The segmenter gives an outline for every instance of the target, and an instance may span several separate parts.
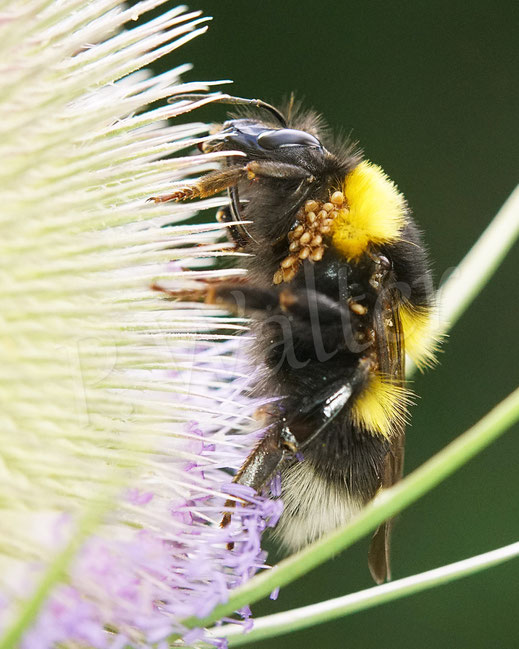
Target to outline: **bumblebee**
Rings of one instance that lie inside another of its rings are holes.
[[[402,478],[404,451],[404,433],[410,396],[404,378],[406,353],[420,366],[432,362],[435,349],[429,333],[434,305],[430,267],[422,239],[403,196],[380,167],[366,160],[353,142],[333,142],[318,115],[289,106],[287,114],[262,101],[219,95],[214,101],[247,106],[245,114],[227,120],[202,146],[203,152],[224,152],[222,168],[175,188],[171,194],[153,198],[157,202],[204,198],[227,190],[230,204],[217,213],[236,249],[249,253],[244,262],[248,272],[246,280],[213,282],[195,293],[212,303],[222,303],[249,316],[255,337],[254,352],[259,373],[255,395],[268,398],[270,405],[264,409],[265,425],[261,439],[234,477],[234,482],[265,491],[279,472],[284,511],[275,531],[285,546],[295,550],[346,523],[377,494]],[[385,521],[373,535],[368,557],[370,571],[377,584],[390,578],[389,547],[391,521]],[[227,511],[222,524],[229,524],[231,512]]]

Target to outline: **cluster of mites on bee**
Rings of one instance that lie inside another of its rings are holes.
[[[321,260],[324,254],[325,244],[322,237],[330,234],[332,223],[338,214],[338,210],[345,207],[345,198],[343,192],[337,191],[331,195],[329,202],[325,202],[314,200],[308,200],[296,215],[297,226],[288,234],[290,254],[282,260],[279,270],[274,274],[273,283],[278,284],[291,281],[297,273],[302,262],[306,259],[316,262]]]

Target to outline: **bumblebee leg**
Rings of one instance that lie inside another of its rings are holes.
[[[313,316],[318,317],[325,324],[340,324],[344,319],[349,321],[350,313],[348,308],[341,305],[324,294],[316,291],[306,290],[293,291],[289,289],[280,289],[273,287],[266,289],[250,285],[243,285],[237,286],[228,282],[221,285],[218,291],[218,297],[227,303],[234,301],[242,306],[247,313],[255,311],[267,311],[273,314],[286,314],[302,320],[311,321]]]
[[[266,316],[262,321],[265,326],[277,323],[283,332],[283,342],[291,342],[294,331],[301,325],[307,325],[306,329],[310,334],[311,354],[317,354],[319,358],[325,358],[331,353],[325,350],[341,348],[346,349],[353,353],[360,353],[370,346],[371,342],[362,329],[362,316],[351,312],[351,308],[340,304],[319,291],[282,289],[275,287],[265,289],[247,284],[244,277],[242,283],[235,282],[221,284],[213,295],[214,299],[212,303],[222,303],[232,312],[241,317],[259,312]]]
[[[247,239],[242,233],[239,225],[232,225],[227,228],[227,235],[230,241],[234,242],[236,249],[242,248],[246,245]],[[235,222],[230,206],[224,206],[217,211],[216,216],[216,220],[220,223],[231,223]]]
[[[233,165],[221,170],[210,172],[193,182],[179,185],[175,191],[169,194],[149,198],[148,200],[157,203],[172,201],[179,201],[210,197],[234,185],[248,173],[246,167],[237,165]]]
[[[167,297],[192,301],[203,301],[207,304],[215,304],[227,301],[219,295],[220,290],[224,293],[231,290],[238,291],[242,284],[246,283],[249,279],[243,276],[239,276],[231,282],[227,279],[198,279],[197,282],[200,282],[200,288],[186,289],[170,289],[162,286],[156,283],[151,284],[150,288],[155,291],[164,293]],[[234,301],[230,298],[228,298],[230,310],[234,305]]]
[[[165,294],[168,298],[187,299],[194,301],[204,301],[208,304],[223,304],[231,311],[242,315],[254,311],[270,310],[279,306],[278,294],[255,287],[247,286],[248,276],[239,276],[231,281],[227,279],[200,279],[195,281],[200,282],[200,288],[186,289],[170,289],[155,283],[151,284],[151,289]]]
[[[320,435],[327,425],[338,415],[348,402],[360,384],[364,382],[369,370],[368,363],[361,361],[354,375],[346,383],[342,380],[335,382],[308,398],[298,400],[298,405],[287,403],[287,410],[292,405],[295,409],[288,415],[284,416],[279,408],[277,414],[277,420],[250,454],[234,478],[232,482],[252,487],[258,492],[268,483],[285,459],[292,457]],[[225,528],[230,522],[232,515],[228,508],[234,507],[236,501],[228,499],[225,503],[225,510],[220,525]],[[232,550],[232,542],[228,547]]]
[[[337,301],[320,292],[308,289],[295,291],[285,288],[280,291],[279,298],[279,303],[282,311],[300,319],[311,320],[311,317],[318,314],[319,319],[324,323],[340,324],[344,320],[350,320],[350,310]]]
[[[288,428],[280,422],[268,431],[251,453],[233,479],[233,483],[245,485],[251,487],[258,493],[274,474],[288,454],[295,454],[298,449],[297,441]],[[231,522],[232,514],[228,509],[235,506],[235,500],[228,499],[224,506],[226,510],[223,515],[220,526],[225,528]],[[232,549],[233,543],[228,543],[228,549]]]
[[[279,323],[280,319],[285,319],[288,334],[293,331],[297,323],[307,323],[313,342],[313,351],[321,356],[326,355],[324,348],[344,347],[353,353],[360,353],[372,344],[363,331],[362,326],[363,316],[353,311],[349,305],[344,305],[317,291],[272,287],[268,289],[264,289],[250,285],[234,286],[228,284],[221,287],[218,293],[219,299],[229,305],[234,305],[232,310],[241,315],[257,312],[266,313],[267,317],[263,322],[267,324],[274,321]]]
[[[252,180],[257,177],[270,178],[276,178],[284,180],[306,180],[311,183],[316,178],[304,168],[300,166],[288,163],[265,161],[252,161],[246,165],[248,179]]]

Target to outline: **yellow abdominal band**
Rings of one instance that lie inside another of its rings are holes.
[[[436,362],[436,356],[441,340],[441,334],[438,333],[438,319],[437,312],[435,307],[428,307],[416,308],[409,304],[405,304],[399,307],[403,343],[405,350],[408,355],[420,370],[433,366]]]
[[[412,393],[404,387],[395,383],[379,374],[373,374],[366,385],[356,399],[352,407],[351,414],[353,423],[358,427],[367,432],[389,438],[397,426],[405,422],[407,414],[407,407],[411,401]]]
[[[342,190],[345,197],[345,206],[339,210],[332,226],[332,243],[349,261],[359,258],[371,243],[379,245],[397,240],[405,223],[406,201],[395,185],[378,166],[364,160],[351,172],[346,176]]]

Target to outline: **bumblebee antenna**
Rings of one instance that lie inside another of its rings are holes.
[[[227,94],[223,94],[214,98],[212,103],[219,103],[233,105],[245,105],[252,106],[266,110],[276,117],[283,128],[287,127],[286,119],[282,113],[273,106],[259,99],[250,99],[232,96]],[[189,93],[190,94],[176,95],[168,99],[168,104],[178,100],[183,100],[187,99],[196,101],[210,97],[210,95],[203,94]]]

